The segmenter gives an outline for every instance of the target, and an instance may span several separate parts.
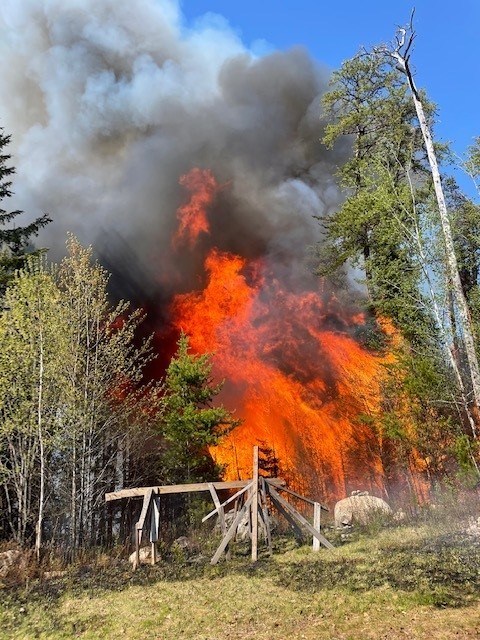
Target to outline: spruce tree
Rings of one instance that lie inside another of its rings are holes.
[[[24,212],[19,210],[9,211],[5,210],[0,206],[0,294],[4,291],[6,284],[16,269],[20,268],[24,265],[27,254],[32,253],[28,248],[30,239],[38,234],[39,230],[51,221],[47,214],[42,215],[30,223],[23,226],[15,226],[14,220]],[[15,169],[9,164],[11,157],[5,150],[12,136],[5,134],[3,128],[0,128],[0,205],[4,199],[9,198],[12,194],[12,185],[11,176],[15,173]]]
[[[214,480],[221,470],[216,466],[209,453],[209,447],[218,444],[222,436],[239,423],[224,406],[213,406],[213,400],[219,393],[223,385],[213,383],[211,375],[212,365],[211,358],[208,354],[196,355],[189,352],[189,338],[182,333],[177,343],[178,348],[167,369],[165,380],[165,402],[161,428],[166,444],[166,448],[163,458],[163,468],[162,473],[164,480],[170,483],[177,483]]]

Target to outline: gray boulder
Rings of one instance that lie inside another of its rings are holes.
[[[393,512],[390,506],[383,499],[370,495],[366,492],[354,491],[351,496],[337,502],[334,509],[335,528],[344,529],[352,526],[356,524],[366,525],[379,515],[386,516],[392,516]]]
[[[151,564],[151,545],[139,548],[139,564]],[[132,565],[133,569],[136,569],[138,566],[137,561],[136,552],[133,552],[129,557],[129,561]],[[157,562],[160,560],[157,554]]]

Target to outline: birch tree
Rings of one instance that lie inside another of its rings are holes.
[[[475,344],[475,338],[468,305],[462,286],[450,218],[448,212],[434,143],[431,130],[424,106],[424,98],[419,91],[416,85],[410,62],[412,48],[416,35],[413,25],[413,15],[408,27],[399,29],[391,46],[384,46],[376,48],[373,53],[389,58],[395,63],[396,67],[404,76],[409,87],[423,138],[424,145],[427,153],[437,204],[437,208],[444,240],[446,260],[460,334],[464,344],[468,370],[469,385],[477,411],[480,406],[480,371]]]
[[[153,420],[160,407],[160,385],[143,383],[144,368],[153,357],[149,340],[137,342],[136,331],[142,319],[141,311],[131,311],[125,301],[112,306],[108,297],[108,274],[92,257],[92,247],[84,248],[72,235],[67,242],[67,255],[60,265],[56,277],[72,328],[71,340],[69,344],[69,368],[67,374],[67,396],[65,430],[63,445],[64,464],[66,479],[64,486],[69,488],[69,496],[63,495],[69,506],[68,525],[71,549],[97,542],[105,535],[105,519],[104,492],[133,480],[125,476],[130,464],[130,440],[140,449],[149,435],[146,423]]]
[[[5,308],[0,316],[0,439],[2,455],[0,462],[0,472],[8,506],[9,523],[13,537],[23,545],[34,535],[36,553],[39,558],[42,545],[45,509],[51,494],[48,481],[52,479],[50,461],[55,440],[61,427],[65,396],[65,367],[69,337],[69,325],[60,294],[50,274],[46,272],[43,263],[32,260],[27,267],[16,275],[5,296]]]

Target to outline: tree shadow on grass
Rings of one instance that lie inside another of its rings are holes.
[[[370,543],[359,553],[339,555],[322,551],[278,563],[262,555],[256,564],[251,563],[248,555],[236,555],[232,561],[211,566],[207,557],[195,562],[174,560],[162,562],[154,566],[143,566],[133,573],[128,562],[117,562],[106,568],[89,567],[73,570],[63,577],[33,584],[27,588],[3,592],[5,604],[17,608],[34,603],[47,608],[54,616],[56,605],[63,594],[68,593],[69,597],[84,596],[95,597],[107,592],[120,592],[131,586],[149,586],[163,582],[188,581],[207,578],[213,580],[236,575],[265,577],[282,587],[299,592],[312,593],[337,590],[359,595],[384,586],[418,596],[418,603],[441,607],[458,607],[470,605],[480,599],[480,541],[458,533],[452,533],[422,540],[390,543],[383,546]]]

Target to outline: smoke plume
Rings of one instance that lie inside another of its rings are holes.
[[[217,201],[212,242],[224,250],[290,262],[303,254],[320,232],[313,216],[326,215],[339,200],[332,173],[339,159],[323,148],[319,140],[322,132],[320,98],[326,87],[327,73],[300,48],[259,57],[247,49],[229,25],[219,16],[207,15],[191,27],[186,26],[176,0],[137,0],[133,3],[116,0],[5,0],[0,8],[1,57],[2,61],[0,123],[13,137],[15,205],[32,215],[47,211],[53,219],[40,238],[40,244],[51,247],[51,257],[58,258],[63,249],[66,230],[75,232],[82,242],[92,243],[124,288],[123,295],[131,296],[156,290],[177,223],[175,212],[186,198],[178,178],[194,167],[210,169],[224,187]],[[189,281],[198,264],[183,251],[177,258]]]

